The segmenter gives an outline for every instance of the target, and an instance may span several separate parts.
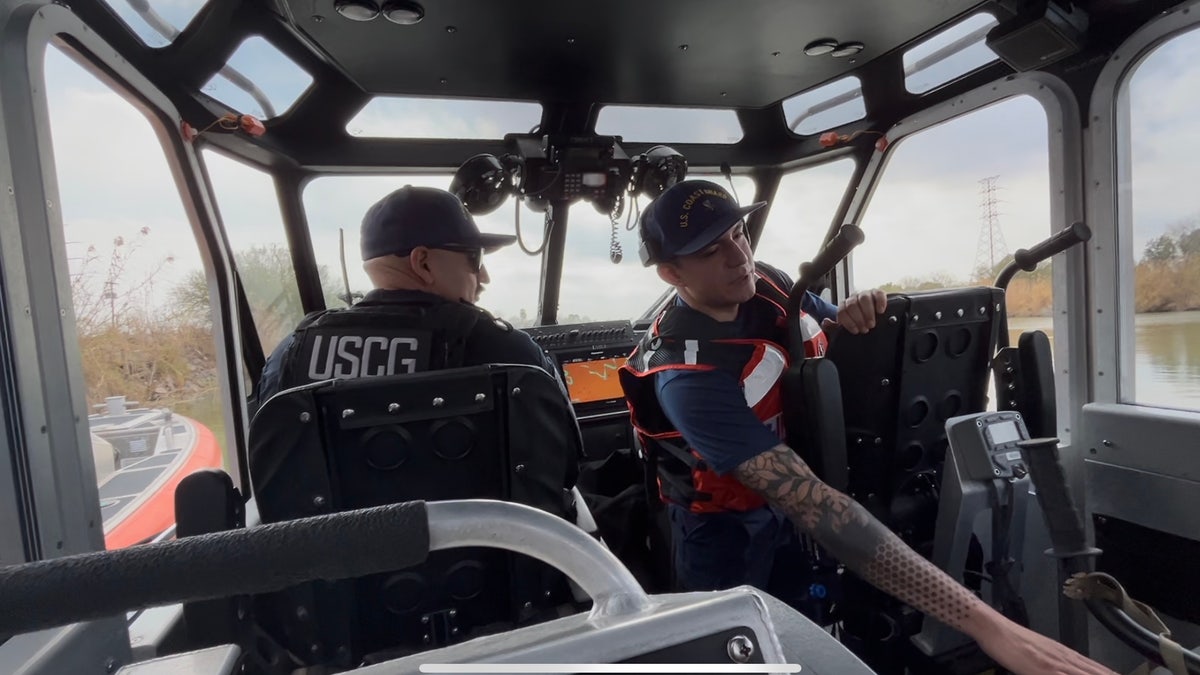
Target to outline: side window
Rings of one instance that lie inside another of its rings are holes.
[[[782,177],[762,233],[755,245],[756,258],[782,270],[794,279],[798,273],[799,265],[810,260],[819,250],[854,170],[854,159],[842,159],[812,167],[794,171]]]
[[[1044,108],[1032,97],[1018,95],[906,137],[894,149],[860,223],[867,239],[852,254],[852,282],[855,289],[880,288],[888,292],[910,291],[992,284],[1015,250],[1029,247],[1051,235],[1048,126]],[[1045,262],[1033,273],[1020,273],[1008,286],[1006,298],[1010,344],[1015,344],[1023,331],[1040,330],[1050,337],[1056,363],[1066,364],[1067,335],[1055,336],[1052,261]],[[1065,391],[1063,365],[1055,368],[1059,391]],[[994,410],[996,399],[994,393],[988,395]]]
[[[48,104],[76,325],[90,411],[89,422],[106,546],[114,549],[153,539],[174,525],[174,487],[183,476],[198,468],[232,466],[226,458],[224,416],[207,283],[200,251],[162,148],[149,121],[135,106],[54,47],[47,49],[45,66]]]
[[[1128,168],[1130,182],[1121,193],[1125,229],[1133,246],[1125,250],[1126,264],[1121,268],[1133,270],[1133,280],[1121,280],[1124,301],[1121,322],[1132,322],[1133,343],[1120,345],[1123,351],[1133,349],[1132,359],[1126,352],[1124,362],[1133,364],[1133,373],[1123,373],[1121,395],[1122,401],[1174,408],[1200,409],[1200,216],[1194,182],[1195,153],[1200,147],[1200,140],[1187,105],[1164,105],[1164,101],[1190,101],[1200,76],[1200,31],[1194,30],[1175,37],[1146,56],[1127,79],[1117,105],[1127,105],[1127,140],[1117,158]]]
[[[264,353],[269,354],[303,317],[296,277],[279,207],[274,182],[268,174],[209,150],[204,150],[203,156],[216,197],[217,205]],[[203,277],[202,269],[193,273]],[[202,302],[208,302],[206,293]]]
[[[1007,99],[907,137],[895,146],[860,224],[867,238],[853,253],[853,286],[858,289],[877,287],[889,292],[910,291],[993,283],[1013,251],[1036,244],[1051,234],[1048,129],[1044,107],[1028,96]],[[1033,273],[1020,273],[1008,287],[1007,302],[1013,344],[1021,332],[1037,328],[1053,338],[1051,260]]]

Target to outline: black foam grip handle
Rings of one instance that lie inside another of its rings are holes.
[[[1090,228],[1082,222],[1076,222],[1029,249],[1019,249],[1014,254],[1014,261],[1023,271],[1033,271],[1039,263],[1079,243],[1090,240],[1092,234]]]
[[[863,231],[857,226],[847,223],[842,226],[836,236],[809,262],[801,266],[801,278],[810,281],[825,275],[840,261],[848,255],[852,249],[863,242],[865,238]]]
[[[346,579],[418,565],[428,557],[429,526],[424,502],[415,501],[189,537],[171,541],[134,546],[120,550],[96,552],[0,568],[0,635],[38,630],[165,604],[278,591],[306,581]]]
[[[1027,467],[1046,521],[1055,554],[1063,557],[1083,553],[1088,550],[1083,523],[1070,494],[1064,471],[1059,461],[1057,447],[1058,440],[1054,438],[1041,438],[1018,442],[1023,461]]]
[[[849,223],[843,225],[837,234],[811,261],[800,266],[800,275],[789,292],[788,309],[789,316],[796,316],[800,307],[802,299],[812,281],[825,275],[857,246],[864,241],[865,235],[859,227]]]

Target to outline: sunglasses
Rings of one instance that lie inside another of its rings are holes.
[[[479,273],[482,266],[483,251],[479,248],[459,247],[455,247],[445,246],[440,249],[464,254],[473,272]]]
[[[446,245],[444,246],[428,247],[437,250],[443,250],[453,252],[460,253],[466,256],[469,266],[474,273],[480,273],[482,266],[483,251],[482,248],[461,246]],[[406,257],[411,253],[413,249],[407,249],[396,254],[402,257]]]

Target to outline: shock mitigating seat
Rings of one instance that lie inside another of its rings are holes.
[[[517,365],[490,365],[394,376],[325,381],[284,391],[265,402],[250,428],[250,474],[263,523],[406,501],[484,498],[524,503],[571,520],[576,516],[574,481],[581,443],[573,414],[559,384],[540,368]],[[378,652],[418,651],[556,616],[572,599],[565,577],[541,563],[516,553],[471,548],[435,553],[421,566],[351,581],[307,584],[256,599],[255,616],[265,632],[304,665],[354,666]]]

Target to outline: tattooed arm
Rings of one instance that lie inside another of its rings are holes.
[[[785,512],[796,524],[863,579],[917,609],[973,637],[989,655],[1014,673],[1059,673],[1082,674],[1112,673],[1048,638],[1012,623],[902,542],[855,500],[823,483],[787,445],[780,445],[738,465],[734,472],[737,479]]]

